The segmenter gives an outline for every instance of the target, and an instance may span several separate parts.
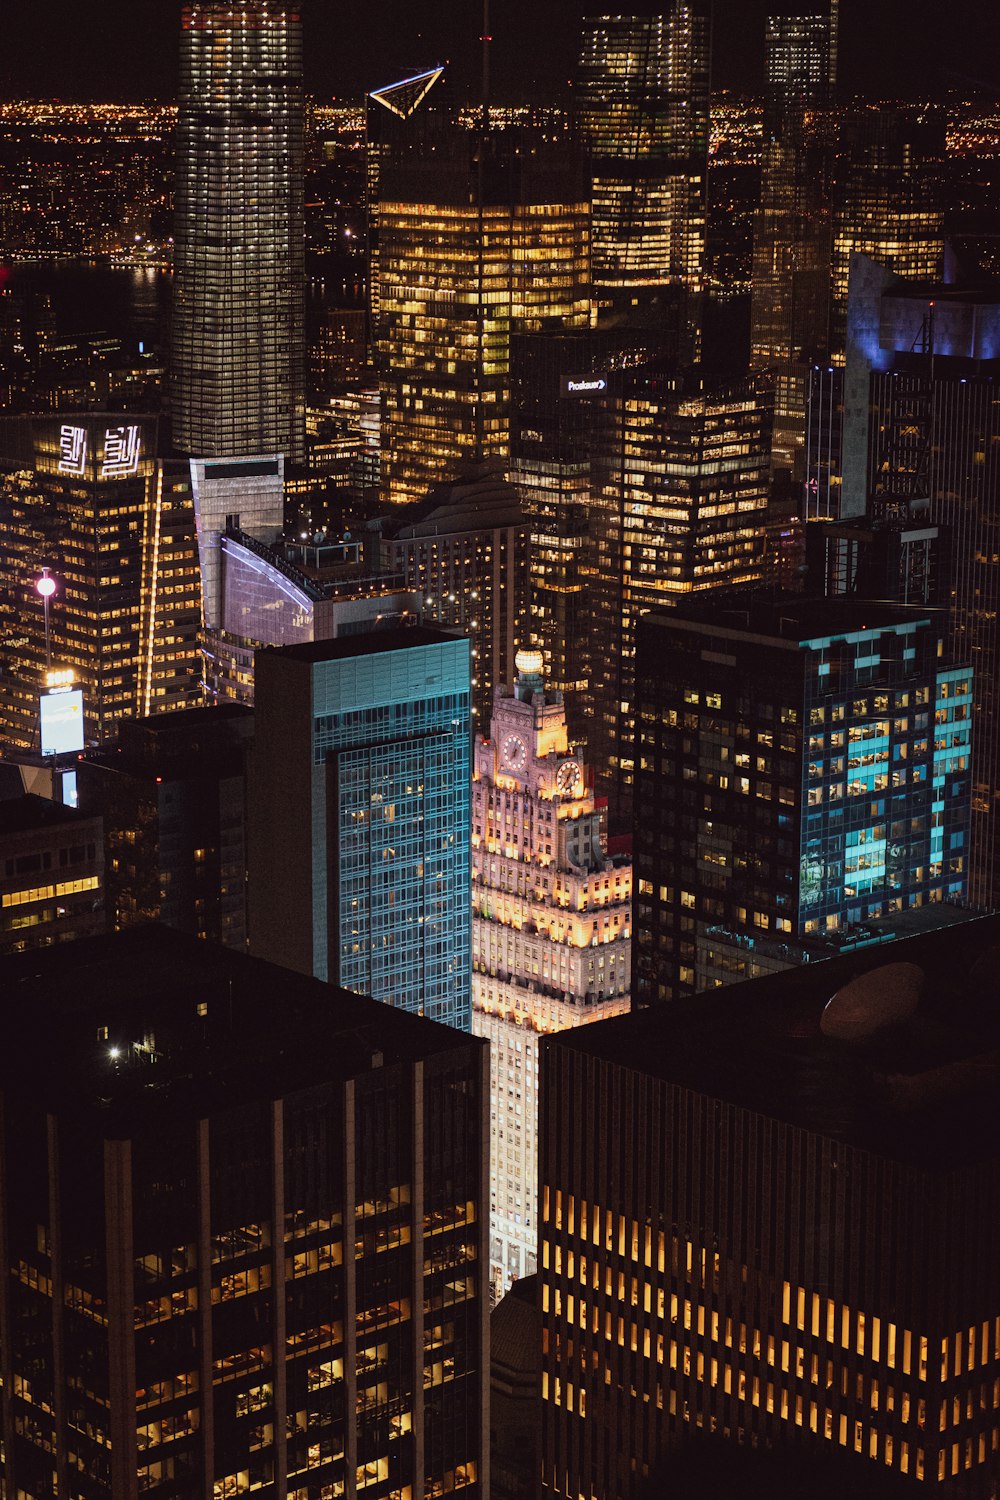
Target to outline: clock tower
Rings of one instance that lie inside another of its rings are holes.
[[[512,691],[502,687],[495,696],[491,738],[476,742],[476,775],[504,778],[524,790],[551,797],[579,800],[584,794],[586,783],[584,763],[579,752],[569,745],[563,695],[559,692],[545,692],[542,654],[524,649],[516,655],[517,676]]]
[[[629,1008],[631,912],[631,866],[627,858],[609,858],[601,813],[590,790],[583,756],[569,741],[562,692],[546,690],[541,653],[524,650],[516,655],[517,680],[496,690],[490,735],[476,737],[472,799],[473,935],[473,1031],[491,1040],[491,1276],[497,1296],[517,1278],[534,1272],[537,1229],[537,1059],[539,1035],[619,1013]]]

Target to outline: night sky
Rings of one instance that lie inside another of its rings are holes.
[[[0,98],[129,99],[174,97],[179,0],[0,0]],[[995,0],[842,0],[841,84],[845,92],[908,97],[971,85],[1000,89],[1000,21]],[[319,98],[352,97],[414,69],[450,59],[458,92],[472,91],[481,0],[381,0],[304,0],[308,89]],[[548,97],[563,84],[574,62],[579,15],[626,7],[592,5],[586,0],[492,0],[496,98]],[[809,10],[813,6],[772,0],[715,0],[714,85],[754,90],[761,83],[763,16],[778,10]]]

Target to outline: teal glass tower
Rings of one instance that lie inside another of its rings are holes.
[[[176,157],[174,288],[170,400],[174,445],[185,456],[208,459],[280,453],[297,462],[305,457],[305,386],[302,27],[298,5],[257,0],[235,7],[212,0],[194,0],[183,10]]]
[[[250,947],[260,957],[464,1030],[471,1029],[471,768],[471,699],[469,642],[433,629],[409,627],[260,652],[255,660],[256,737],[249,784],[248,847]]]

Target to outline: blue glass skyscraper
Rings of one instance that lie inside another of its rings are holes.
[[[408,627],[257,653],[256,666],[256,739],[250,776],[248,842],[251,951],[263,957],[396,1006],[468,1030],[471,1023],[470,782],[470,667],[468,642],[431,629]]]

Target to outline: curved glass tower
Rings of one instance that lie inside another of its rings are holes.
[[[197,0],[183,10],[177,156],[174,297],[170,398],[175,447],[188,456],[211,459],[281,452],[295,461],[304,457],[304,311],[302,31],[299,7],[259,0],[236,7]]]

